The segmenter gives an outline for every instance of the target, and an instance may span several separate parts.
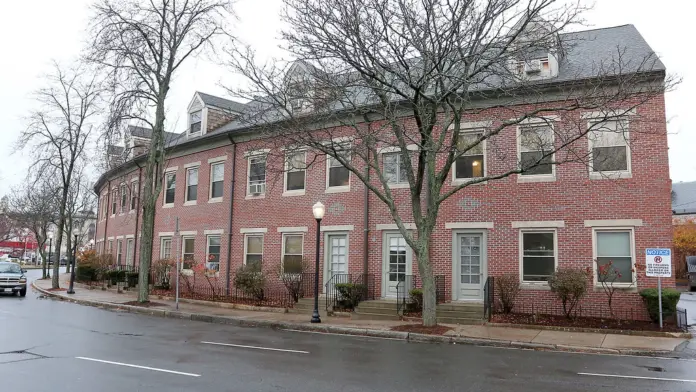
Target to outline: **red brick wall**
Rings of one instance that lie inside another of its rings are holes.
[[[563,221],[565,226],[557,228],[558,266],[593,267],[592,227],[585,227],[584,220],[640,219],[643,225],[635,228],[635,256],[638,264],[644,264],[644,252],[646,247],[672,247],[671,207],[664,100],[661,96],[637,108],[642,121],[631,124],[631,179],[590,179],[587,167],[581,163],[567,163],[556,167],[556,180],[551,182],[518,183],[517,175],[465,188],[443,203],[432,242],[431,257],[435,274],[445,276],[446,298],[452,299],[452,230],[444,228],[447,222],[493,222],[495,226],[487,231],[488,274],[494,276],[520,272],[519,229],[511,227],[513,221]],[[234,159],[232,145],[170,159],[167,166],[177,166],[176,202],[173,208],[157,208],[153,257],[158,258],[160,250],[159,232],[174,232],[174,217],[179,217],[181,231],[195,231],[195,258],[204,260],[206,239],[203,231],[222,229],[221,276],[225,276],[228,240],[231,233],[231,270],[236,270],[244,261],[244,237],[240,229],[262,228],[267,230],[264,236],[264,269],[276,272],[281,259],[282,234],[278,227],[305,227],[304,254],[309,261],[314,261],[316,224],[310,207],[319,200],[326,205],[327,213],[321,225],[353,225],[349,235],[348,273],[363,273],[363,198],[365,186],[351,174],[350,192],[326,193],[326,165],[322,157],[307,169],[306,191],[304,195],[283,196],[283,175],[271,173],[273,163],[269,162],[266,195],[262,198],[246,198],[247,152],[259,148],[259,142],[239,142]],[[369,235],[369,273],[374,275],[379,294],[382,274],[382,231],[376,230],[376,225],[394,223],[386,207],[375,195],[370,194]],[[499,154],[488,153],[486,164],[490,174],[514,167],[517,159],[516,128],[509,128],[492,140]],[[637,284],[631,289],[617,294],[617,307],[626,315],[634,309],[635,317],[646,318],[637,290],[656,285],[656,280],[646,278],[638,271]],[[226,155],[223,202],[208,204],[210,158]],[[200,161],[197,206],[184,206],[185,178],[184,164]],[[561,306],[548,290],[524,288],[519,300],[542,308]],[[134,230],[132,215],[109,217],[107,237],[131,234]],[[583,302],[583,313],[599,315],[605,310],[605,297],[599,288],[593,288]],[[398,208],[406,222],[412,222],[408,189],[393,189]],[[481,112],[466,121],[497,121],[510,118],[510,110],[495,109]],[[232,163],[236,165],[232,232],[228,233]],[[99,220],[97,239],[102,239],[105,221]],[[587,149],[588,142],[586,138],[576,142],[576,147]],[[665,286],[674,286],[674,278],[663,280]],[[413,274],[418,274],[417,262],[414,258]],[[580,113],[568,115],[579,121]],[[312,153],[308,153],[307,162],[313,162]],[[162,206],[162,195],[157,205]]]

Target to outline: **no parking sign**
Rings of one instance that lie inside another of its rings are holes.
[[[671,254],[671,250],[662,248],[648,248],[646,251],[646,276],[651,277],[671,277],[672,273]]]

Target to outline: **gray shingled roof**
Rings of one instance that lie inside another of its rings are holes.
[[[107,154],[110,156],[119,156],[123,154],[124,152],[124,147],[120,146],[113,145],[109,145],[107,148]]]
[[[245,110],[245,104],[201,92],[197,92],[203,101],[206,106],[210,106],[226,110],[235,112],[240,113]]]
[[[672,184],[672,191],[673,195],[672,202],[672,209],[674,214],[696,214],[696,181],[691,182],[681,182]]]
[[[131,125],[127,125],[131,136],[136,137],[148,139],[152,139],[152,130],[148,128]],[[164,134],[164,138],[165,142],[170,142],[180,137],[179,133],[166,132],[165,130]]]

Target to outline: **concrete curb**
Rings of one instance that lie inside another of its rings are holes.
[[[620,335],[655,337],[661,337],[691,339],[693,334],[686,332],[671,332],[649,331],[637,331],[627,330],[605,329],[590,328],[574,327],[563,327],[540,325],[517,324],[505,323],[498,323],[490,322],[485,325],[492,327],[511,328],[554,331],[571,332],[600,333],[608,333]]]
[[[544,351],[553,351],[624,355],[653,356],[666,356],[675,355],[674,351],[655,351],[628,349],[613,349],[524,342],[442,335],[433,335],[386,330],[379,330],[318,324],[307,324],[266,320],[249,319],[237,317],[219,316],[153,308],[149,308],[113,303],[70,298],[65,292],[52,292],[41,288],[32,283],[32,287],[39,292],[49,297],[82,305],[131,313],[166,318],[198,321],[244,327],[264,327],[274,329],[280,329],[337,334],[351,336],[362,336],[393,339],[417,343],[463,344],[468,345],[494,347],[506,347]]]

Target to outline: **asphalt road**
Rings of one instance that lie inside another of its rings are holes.
[[[456,345],[410,343],[392,340],[237,327],[182,320],[166,319],[114,312],[41,298],[32,291],[24,298],[0,294],[0,390],[17,391],[190,391],[526,391],[696,391],[696,361],[563,353]],[[30,278],[40,275],[40,271],[29,271]]]

